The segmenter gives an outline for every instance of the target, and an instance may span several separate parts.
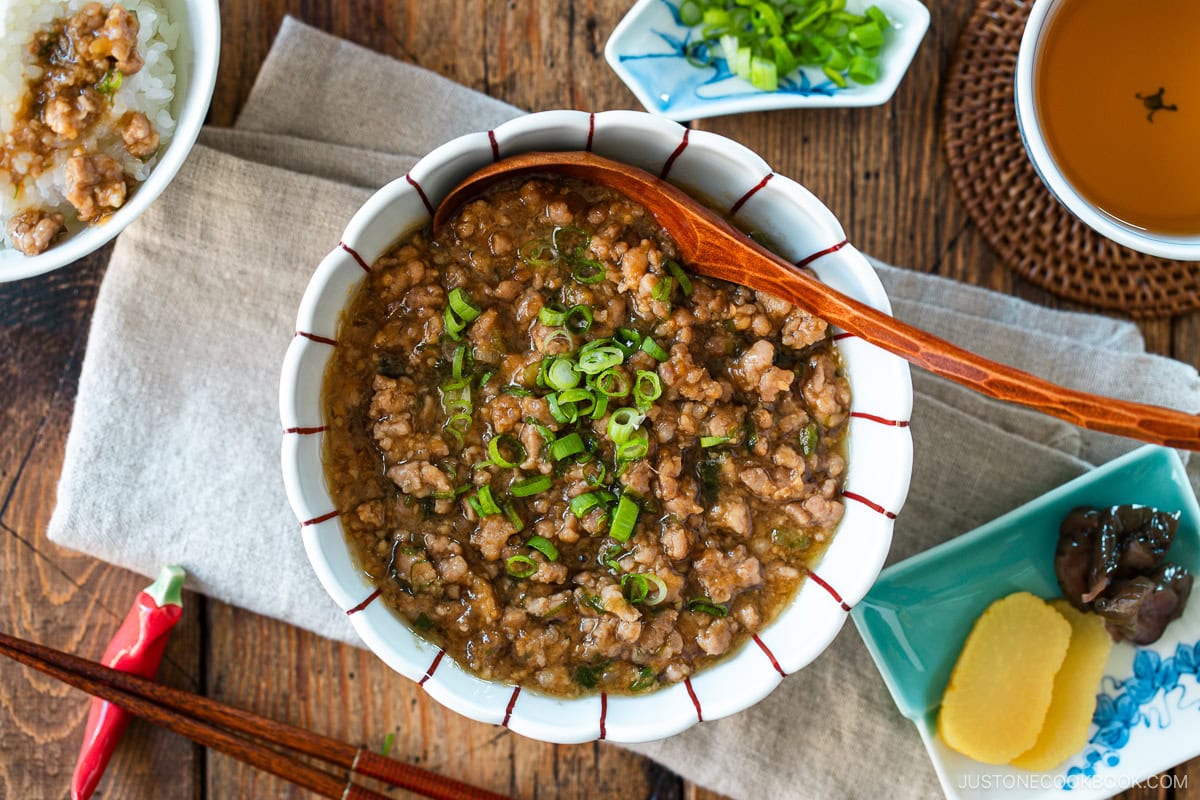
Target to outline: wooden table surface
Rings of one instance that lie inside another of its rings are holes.
[[[197,595],[186,596],[184,618],[172,638],[161,676],[164,681],[347,740],[379,746],[394,733],[394,756],[520,798],[716,798],[648,761],[607,745],[546,745],[453,715],[367,653]],[[108,249],[50,275],[0,287],[0,629],[96,658],[146,579],[50,544],[44,534],[51,513],[94,302],[108,256]],[[1054,299],[1017,279],[1001,265],[964,213],[951,184],[939,134],[941,82],[972,4],[963,0],[928,0],[933,24],[894,100],[879,108],[780,112],[723,118],[695,124],[739,140],[764,156],[777,170],[804,183],[834,211],[857,246],[885,260],[1054,305]],[[638,108],[637,102],[602,60],[603,43],[632,0],[525,0],[500,3],[483,0],[221,0],[223,48],[210,124],[232,124],[286,13],[330,32],[419,65],[529,110]],[[0,664],[0,799],[65,798],[87,708],[85,696],[8,662]],[[306,797],[305,793],[163,732],[133,724],[100,789],[105,799]],[[1150,350],[1200,363],[1200,314],[1142,325]],[[1133,789],[1125,797],[1200,799],[1200,759],[1173,771],[1191,780],[1186,789]],[[868,754],[847,754],[847,761],[870,769]]]

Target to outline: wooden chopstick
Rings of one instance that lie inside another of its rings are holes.
[[[355,773],[438,800],[506,800],[504,796],[385,757],[380,754],[297,727],[257,715],[184,690],[168,687],[53,648],[0,633],[0,653],[125,709],[131,713],[324,796],[349,800],[387,800],[386,796],[353,783],[350,779]],[[230,731],[263,739],[270,744],[326,761],[349,771],[345,779],[297,761],[291,753],[280,752],[260,742],[234,735]]]

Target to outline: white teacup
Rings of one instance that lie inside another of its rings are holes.
[[[1140,252],[1165,258],[1184,261],[1200,260],[1200,231],[1193,235],[1173,235],[1151,232],[1114,218],[1084,198],[1068,180],[1052,155],[1045,139],[1035,100],[1034,82],[1047,29],[1067,0],[1038,0],[1033,5],[1022,37],[1018,55],[1014,90],[1019,129],[1027,152],[1035,169],[1047,187],[1068,210],[1087,225],[1108,239]]]

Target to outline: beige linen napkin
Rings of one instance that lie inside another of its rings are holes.
[[[52,540],[148,575],[168,561],[186,565],[198,591],[340,640],[358,643],[345,617],[326,596],[309,568],[279,477],[278,374],[300,296],[318,260],[337,242],[344,223],[374,188],[404,172],[420,155],[454,135],[495,126],[521,112],[421,70],[381,57],[287,20],[234,130],[205,130],[199,145],[167,192],[119,240],[99,295],[50,533]],[[736,798],[878,797],[925,798],[938,795],[937,784],[914,729],[898,713],[853,626],[848,624],[829,651],[753,709],[638,748],[691,779]],[[915,464],[909,500],[897,523],[892,562],[957,535],[1135,445],[984,399],[954,385],[915,371]],[[1200,412],[1200,379],[1190,366],[1146,354],[1133,325],[1094,316],[1056,312],[957,283],[877,264],[898,316],[970,348],[1068,385]]]

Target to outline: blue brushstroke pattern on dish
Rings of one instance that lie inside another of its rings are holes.
[[[704,58],[712,55],[712,63],[707,66],[698,66],[691,63],[687,56],[693,30],[682,23],[677,5],[665,0],[659,1],[669,9],[677,28],[672,31],[651,30],[669,49],[664,52],[623,54],[618,57],[654,94],[662,111],[667,111],[680,104],[681,98],[689,93],[699,100],[729,99],[764,94],[761,90],[750,88],[741,80],[736,79],[725,58],[710,54],[705,46]],[[805,96],[832,96],[841,88],[828,79],[815,85],[802,67],[792,75],[780,77],[777,92]],[[685,69],[663,70],[655,63],[663,59],[679,59]],[[736,81],[724,87],[720,86],[726,81]]]
[[[1123,681],[1106,676],[1103,683],[1112,687],[1112,693],[1099,694],[1093,722],[1097,729],[1089,741],[1089,746],[1080,756],[1081,766],[1071,766],[1067,772],[1068,778],[1095,777],[1098,766],[1116,767],[1120,762],[1120,751],[1128,744],[1132,731],[1138,727],[1166,729],[1172,722],[1170,696],[1176,692],[1174,708],[1180,712],[1200,711],[1200,641],[1190,645],[1179,643],[1173,656],[1165,658],[1150,650],[1139,649],[1133,663],[1133,676]],[[1192,687],[1180,681],[1192,675]],[[1073,783],[1069,780],[1064,788],[1071,788]],[[1189,694],[1189,689],[1199,690]]]

